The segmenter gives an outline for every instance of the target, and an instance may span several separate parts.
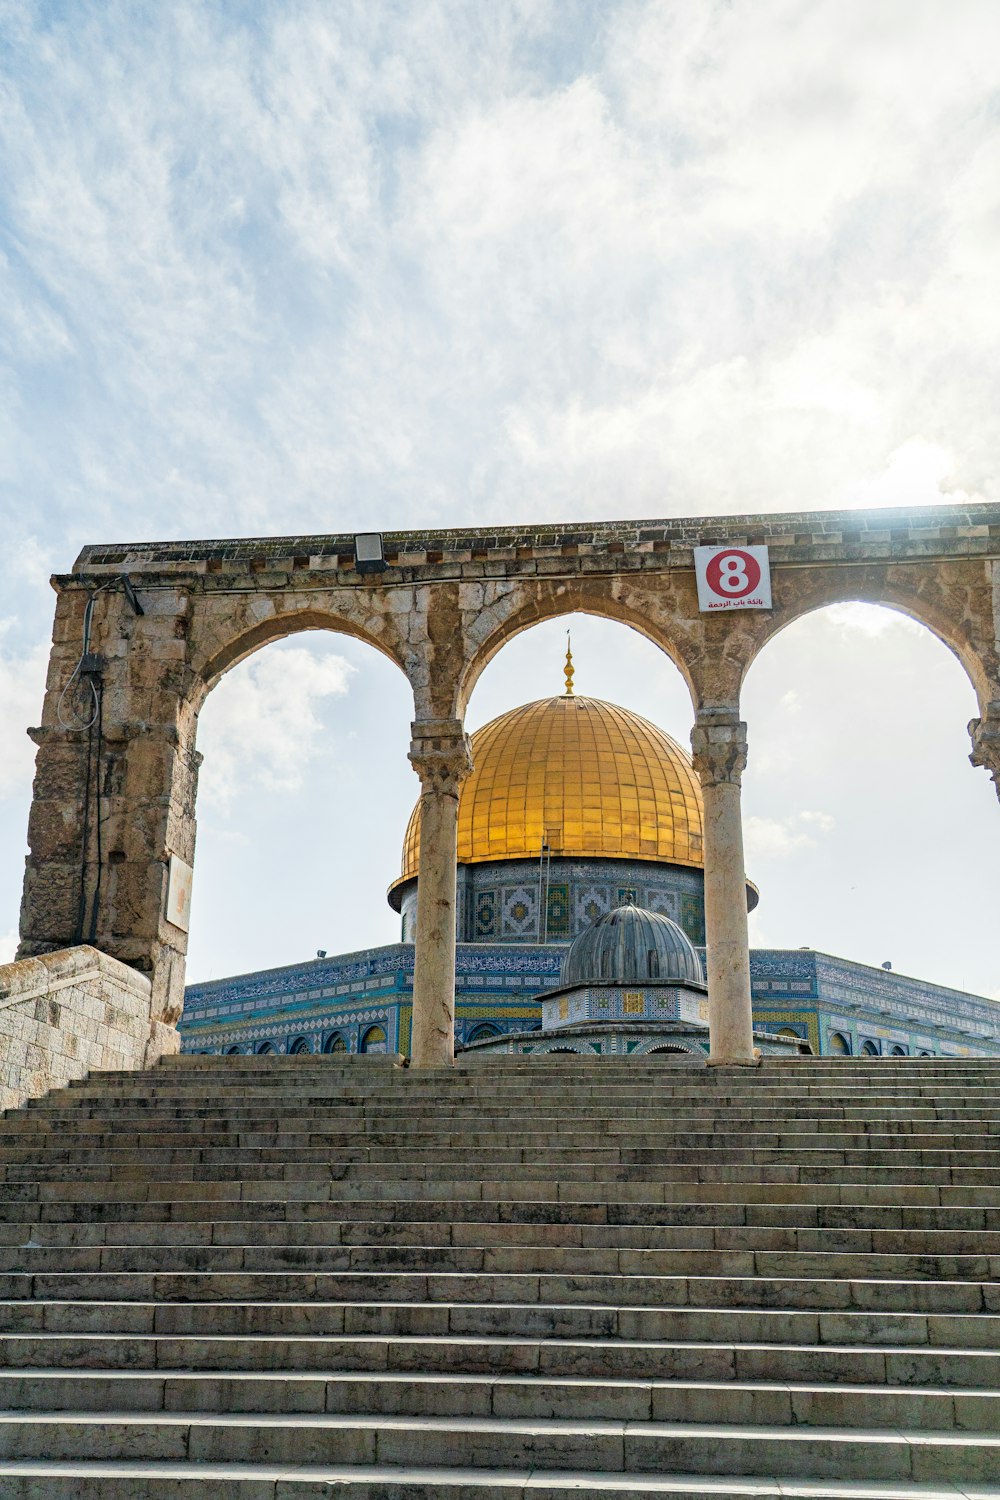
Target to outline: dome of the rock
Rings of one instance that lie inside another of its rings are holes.
[[[554,857],[628,859],[702,868],[702,803],[700,786],[689,755],[668,734],[637,714],[607,701],[567,694],[530,702],[498,717],[471,735],[474,769],[460,792],[457,859],[464,864],[538,857],[546,845]],[[406,829],[400,885],[418,875],[420,829],[419,803]]]
[[[704,975],[698,954],[680,927],[668,917],[630,905],[613,908],[573,940],[563,958],[560,973],[560,987],[591,984],[612,985],[671,983],[704,985]]]

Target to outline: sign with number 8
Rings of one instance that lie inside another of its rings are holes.
[[[771,609],[771,596],[768,551],[767,546],[730,547],[703,547],[693,548],[700,611],[739,608]]]

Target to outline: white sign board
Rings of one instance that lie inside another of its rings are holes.
[[[169,866],[166,917],[171,924],[186,932],[189,931],[190,918],[191,895],[193,868],[173,854],[169,859]]]
[[[738,608],[768,609],[772,608],[768,552],[767,546],[700,546],[693,549],[696,573],[699,607],[702,612]]]

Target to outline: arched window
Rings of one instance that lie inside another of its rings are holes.
[[[851,1050],[850,1039],[840,1032],[830,1032],[828,1040],[828,1052],[832,1055],[851,1055]]]
[[[296,1054],[309,1053],[311,1049],[308,1039],[301,1036],[295,1039],[288,1048],[290,1054]]]
[[[685,1048],[676,1046],[662,1045],[650,1049],[648,1055],[677,1055],[688,1056],[692,1055]]]
[[[869,1056],[879,1056],[879,1049],[877,1043],[869,1039],[863,1042],[860,1050],[862,1055]]]
[[[372,1053],[385,1052],[387,1039],[385,1029],[380,1025],[376,1024],[369,1027],[362,1036],[358,1050],[363,1053]]]
[[[776,1035],[789,1037],[797,1039],[801,1039],[801,1034],[800,1030],[793,1026],[787,1025],[779,1028]]]
[[[323,1051],[326,1054],[337,1053],[345,1053],[350,1051],[343,1035],[336,1031],[329,1034],[326,1038],[323,1045]]]
[[[569,1047],[554,1047],[550,1049],[549,1055],[564,1054],[580,1055],[577,1049]]]
[[[895,1056],[906,1056],[907,1054],[906,1049],[902,1046],[898,1044],[894,1044],[890,1050],[890,1055]]]
[[[227,1049],[227,1055],[239,1055],[241,1051],[240,1047],[238,1045],[234,1045]]]
[[[475,1042],[499,1036],[501,1033],[499,1028],[489,1023],[480,1023],[473,1028],[468,1037],[468,1042]]]
[[[265,1041],[258,1044],[255,1050],[258,1055],[265,1054],[274,1054],[277,1050],[271,1042]]]
[[[934,1055],[932,1051],[926,1050],[922,1050],[917,1054],[921,1057],[933,1057]]]

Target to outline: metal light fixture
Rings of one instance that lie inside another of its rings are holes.
[[[355,536],[355,565],[358,573],[378,573],[386,570],[387,564],[384,556],[383,539],[381,533],[362,533]]]

